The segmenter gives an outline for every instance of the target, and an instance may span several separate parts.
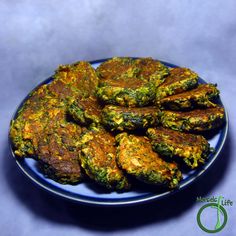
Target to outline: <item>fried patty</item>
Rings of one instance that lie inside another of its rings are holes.
[[[151,146],[150,141],[147,137],[141,136],[128,135],[127,133],[120,133],[116,138],[119,145],[117,151],[117,162],[120,167],[127,173],[133,176],[139,180],[148,184],[161,185],[166,186],[170,188],[175,188],[178,184],[182,177],[181,173],[178,169],[176,163],[169,163],[163,160],[157,153],[153,151]]]
[[[135,66],[140,69],[139,70],[138,77],[146,81],[152,81],[155,85],[157,87],[164,82],[165,78],[169,73],[169,71],[168,67],[167,67],[160,62],[149,57],[150,58],[140,58],[135,60]]]
[[[198,109],[190,111],[180,112],[182,111],[177,111],[163,110],[161,114],[161,123],[163,127],[170,128],[174,130],[185,131],[206,131],[218,128],[224,123],[225,117],[224,108],[217,106],[218,107],[202,109]]]
[[[50,121],[51,129],[55,129],[51,124],[56,120],[52,117],[57,117],[58,112],[65,114],[69,100],[71,103],[79,96],[87,96],[94,93],[98,83],[98,79],[94,70],[88,62],[79,62],[72,65],[59,66],[59,67],[54,76],[54,80],[50,84],[46,84],[41,86],[29,96],[18,113],[17,117],[11,124],[10,134],[14,147],[15,154],[20,157],[27,156],[34,156],[37,149],[38,143],[44,130],[44,128],[48,126]]]
[[[79,163],[78,156],[80,151],[79,144],[79,138],[82,132],[82,128],[74,123],[70,123],[65,121],[61,121],[53,130],[49,127],[43,131],[44,133],[39,142],[37,150],[37,154],[40,167],[42,171],[47,177],[52,179],[60,183],[65,184],[74,184],[80,182],[83,178],[83,174]]]
[[[121,169],[117,166],[116,161],[116,153],[115,140],[114,136],[106,131],[102,128],[95,128],[94,126],[93,130],[85,132],[82,136],[81,141],[81,148],[80,159],[81,165],[85,171],[88,176],[94,181],[99,184],[111,190],[125,190],[130,188],[129,182],[127,178]]]
[[[14,146],[14,152],[17,156],[21,157],[34,156],[38,145],[38,141],[40,138],[45,128],[50,120],[59,113],[64,110],[64,103],[52,97],[48,94],[47,87],[44,85],[38,89],[30,95],[29,99],[25,102],[20,110],[17,115],[17,119],[11,121],[10,136]],[[48,110],[44,110],[46,106]]]
[[[137,108],[123,107],[110,105],[106,105],[102,112],[102,123],[107,127],[112,130],[121,130],[119,131],[128,130],[132,130],[146,128],[148,127],[157,125],[159,121],[160,111],[157,107],[147,107]]]
[[[96,97],[95,96],[91,96],[87,98],[82,98],[78,99],[71,104],[68,108],[68,111],[69,113],[73,118],[76,122],[82,125],[87,125],[92,123],[96,123],[96,124],[101,122],[101,116],[102,106],[98,102]]]
[[[197,88],[178,94],[166,97],[157,102],[161,107],[165,109],[176,110],[180,110],[191,109],[197,107],[203,107],[201,108],[210,107],[214,107],[217,105],[211,101],[213,101],[213,100],[219,96],[219,91],[216,87],[216,85],[210,84],[200,84]]]
[[[132,58],[114,58],[103,63],[98,67],[97,72],[100,78],[99,87],[97,91],[97,95],[101,101],[107,104],[119,105],[124,106],[132,107],[139,106],[144,106],[148,104],[154,100],[156,87],[160,85],[164,81],[164,77],[169,74],[169,69],[158,61],[154,60],[152,58],[130,59]]]
[[[170,71],[170,75],[166,77],[165,81],[157,88],[156,93],[156,100],[158,104],[159,100],[163,98],[171,95],[178,94],[185,91],[193,88],[197,86],[198,80],[198,75],[194,72],[187,68],[172,68]]]
[[[101,81],[115,79],[123,74],[132,74],[132,75],[137,72],[136,68],[134,65],[134,61],[132,58],[124,57],[115,57],[113,58],[108,60],[100,64],[96,70],[96,72],[100,80]]]
[[[195,168],[199,166],[199,164],[203,164],[209,153],[210,149],[210,145],[204,137],[200,135],[189,134],[160,127],[155,128],[150,128],[146,131],[148,136],[152,141],[151,143],[154,150],[163,156],[172,157],[174,156],[182,159],[190,168]]]
[[[124,77],[120,77],[115,80],[106,80],[106,82],[102,83],[99,88],[98,87],[97,94],[98,98],[106,104],[110,104],[117,105],[132,107],[139,106],[143,106],[148,104],[155,99],[155,87],[153,83],[147,82],[137,78]]]
[[[88,97],[95,94],[96,89],[98,85],[98,78],[96,74],[95,70],[90,64],[90,63],[83,61],[82,61],[69,65],[63,65],[59,66],[55,73],[54,77],[54,81],[48,86],[52,88],[53,86],[52,91],[56,97],[61,96],[69,98],[74,94],[77,96]],[[60,85],[55,86],[54,83],[58,84]],[[66,91],[69,90],[69,92]]]

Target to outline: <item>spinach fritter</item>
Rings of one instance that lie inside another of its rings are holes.
[[[81,165],[88,176],[97,183],[111,190],[117,190],[119,191],[129,189],[130,187],[129,181],[121,169],[117,166],[116,161],[116,156],[115,137],[110,133],[100,127],[99,128],[93,127],[93,129],[84,133],[81,138],[81,146],[80,159]]]
[[[124,107],[109,105],[107,105],[102,111],[102,123],[107,127],[112,130],[119,130],[121,131],[126,130],[130,130],[141,129],[157,125],[159,122],[160,110],[156,107],[148,107],[136,108]]]
[[[152,58],[130,59],[132,58],[114,58],[101,64],[96,70],[98,75],[100,79],[99,87],[97,91],[97,95],[101,101],[107,104],[119,105],[124,106],[132,107],[139,106],[144,106],[148,104],[154,100],[156,87],[160,85],[164,81],[164,77],[169,74],[169,69],[158,61],[154,60]]]
[[[38,145],[38,141],[41,137],[45,128],[48,124],[48,122],[60,112],[65,110],[64,103],[52,97],[48,93],[46,85],[43,85],[34,92],[31,95],[25,102],[20,110],[17,115],[16,119],[11,121],[10,136],[14,146],[14,152],[17,156],[21,157],[34,156]]]
[[[98,78],[96,74],[95,70],[90,64],[90,63],[83,61],[82,61],[69,65],[61,65],[56,71],[54,76],[54,79],[51,84],[47,85],[49,86],[49,90],[57,97],[69,99],[72,97],[73,98],[77,96],[88,97],[91,95],[94,95],[98,84]]]
[[[49,178],[53,179],[58,182],[64,184],[74,184],[80,182],[83,178],[83,174],[79,163],[78,156],[79,151],[80,153],[79,143],[80,145],[79,138],[83,129],[79,126],[73,123],[68,122],[61,120],[58,124],[57,129],[54,122],[53,127],[55,129],[51,129],[50,126],[45,130],[43,135],[39,141],[37,152],[38,159],[42,172]]]
[[[59,66],[59,67],[54,76],[54,80],[49,84],[42,85],[37,90],[32,93],[28,99],[27,99],[18,113],[16,119],[12,121],[11,125],[10,134],[14,147],[15,154],[21,157],[24,156],[34,156],[37,149],[38,141],[40,139],[45,127],[47,127],[50,121],[52,124],[53,116],[60,112],[64,112],[67,110],[67,106],[79,96],[88,96],[94,94],[98,83],[98,79],[94,70],[88,62],[79,62],[72,65]]]
[[[92,123],[96,123],[97,124],[101,122],[101,115],[102,107],[99,102],[98,102],[96,97],[92,96],[91,96],[87,98],[80,98],[75,101],[69,106],[68,111],[69,113],[73,118],[76,122],[82,125],[88,125]]]
[[[197,109],[190,111],[177,111],[163,110],[161,113],[161,123],[163,127],[170,128],[174,130],[185,131],[206,131],[218,128],[224,123],[225,117],[224,108],[217,106],[217,107],[202,109]]]
[[[141,136],[129,135],[126,133],[122,133],[117,135],[116,139],[118,143],[117,158],[117,162],[120,167],[128,174],[133,176],[144,183],[156,185],[162,185],[166,186],[170,188],[175,188],[178,184],[182,177],[181,173],[178,169],[176,163],[169,163],[163,160],[157,153],[153,151],[150,141],[147,137]]]
[[[114,79],[125,73],[127,74],[129,71],[134,73],[138,72],[135,66],[134,65],[134,61],[132,58],[124,57],[113,57],[113,58],[106,61],[100,64],[96,70],[96,72],[101,82],[102,81],[107,80]]]
[[[176,94],[180,93],[193,88],[197,86],[198,80],[198,75],[194,72],[187,68],[174,68],[170,69],[170,75],[166,77],[165,81],[157,88],[156,93],[156,100],[158,104],[159,100],[165,97]]]
[[[155,87],[153,83],[144,81],[141,79],[134,77],[120,77],[113,80],[114,79],[107,80],[104,82],[100,83],[99,87],[97,91],[97,95],[100,100],[107,104],[109,104],[125,106],[133,107],[138,106],[143,106],[148,104],[155,99]]]
[[[214,107],[217,105],[216,104],[212,102],[215,98],[217,98],[219,94],[219,90],[216,87],[216,85],[210,84],[200,84],[197,88],[178,94],[166,97],[160,100],[158,103],[162,108],[166,109],[175,110],[179,110],[192,109],[196,107],[203,107],[201,108],[210,107]]]
[[[169,71],[168,67],[167,67],[160,62],[149,57],[150,58],[140,58],[135,60],[135,66],[140,69],[139,70],[138,77],[144,80],[148,81],[152,81],[155,85],[157,87],[164,82],[165,78],[169,73]]]
[[[155,128],[150,128],[147,130],[147,134],[151,141],[152,146],[155,151],[164,156],[171,157],[175,156],[181,158],[189,167],[194,168],[198,167],[200,163],[203,164],[208,155],[210,150],[210,146],[206,139],[202,135],[189,134],[160,127]]]

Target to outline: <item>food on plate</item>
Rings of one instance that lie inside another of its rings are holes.
[[[210,146],[208,142],[202,135],[190,134],[168,129],[161,127],[156,128],[149,128],[147,131],[147,136],[151,139],[151,143],[154,151],[164,156],[171,157],[177,157],[183,160],[189,167],[194,168],[198,167],[200,163],[202,165],[207,157],[209,156]]]
[[[163,185],[172,188],[176,187],[181,179],[182,175],[175,163],[169,163],[163,160],[157,153],[153,151],[150,141],[146,136],[140,136],[130,135],[126,133],[122,133],[118,135],[117,134],[116,139],[118,143],[117,158],[118,165],[128,174],[133,176],[139,180],[148,184],[159,185]]]
[[[61,97],[66,98],[71,101],[71,94],[72,96],[72,100],[73,102],[74,98],[79,96],[84,97],[89,97],[90,95],[94,95],[98,84],[98,78],[94,69],[89,62],[81,61],[70,65],[60,65],[58,69],[56,71],[54,77],[53,75],[54,79],[48,86],[49,86],[49,90],[57,97]]]
[[[101,101],[107,104],[126,106],[132,107],[139,106],[144,106],[150,103],[154,100],[156,87],[164,82],[165,78],[169,73],[169,69],[158,61],[151,58],[142,58],[138,59],[126,58],[113,58],[105,62],[100,65],[96,70],[99,77],[100,78],[99,87],[97,91],[97,95]]]
[[[97,95],[100,100],[106,104],[110,104],[117,105],[133,107],[138,106],[142,106],[147,105],[152,102],[155,97],[155,88],[154,84],[135,77],[121,76],[115,79],[108,79],[103,82],[101,82],[97,90]]]
[[[42,173],[48,178],[52,179],[62,184],[76,184],[89,179],[110,191],[127,191],[132,187],[131,183],[135,178],[144,183],[172,189],[178,187],[182,177],[181,170],[184,166],[182,162],[193,169],[206,161],[210,153],[210,146],[207,139],[198,133],[215,130],[223,125],[225,117],[224,109],[218,105],[216,99],[219,95],[219,91],[214,84],[198,84],[198,74],[186,68],[169,68],[158,61],[151,58],[114,57],[100,64],[96,70],[87,62],[83,61],[68,65],[60,65],[50,81],[39,86],[30,94],[21,106],[11,123],[10,134],[13,150],[17,158],[33,158],[38,164]],[[179,165],[174,162],[180,160]]]
[[[163,127],[170,128],[174,130],[183,131],[191,131],[189,132],[198,131],[206,131],[214,129],[221,127],[224,122],[225,118],[224,108],[223,108],[219,106],[215,106],[217,107],[202,109],[197,109],[190,111],[177,111],[163,110],[161,113],[161,123]]]
[[[112,130],[119,130],[121,131],[126,130],[130,130],[141,129],[154,126],[158,124],[159,122],[160,110],[156,107],[151,106],[149,107],[136,108],[126,107],[115,106],[111,105],[106,105],[102,112],[102,123],[107,127]]]
[[[156,102],[158,103],[160,99],[161,99],[168,96],[176,94],[192,89],[197,86],[198,80],[198,75],[194,72],[187,68],[172,68],[170,71],[170,75],[166,77],[165,81],[157,88],[156,93]]]
[[[101,122],[101,115],[102,107],[95,96],[91,96],[87,98],[80,98],[76,100],[68,107],[68,111],[69,113],[73,118],[76,122],[82,125],[88,125],[92,123],[96,123],[97,124]]]
[[[83,129],[79,126],[73,123],[62,120],[57,124],[58,126],[57,128],[54,122],[53,129],[49,126],[44,132],[39,142],[37,150],[37,154],[40,168],[45,175],[49,178],[53,179],[58,182],[64,184],[75,184],[79,182],[83,179],[83,175],[81,167],[78,158],[78,154],[80,151],[79,142],[79,138],[84,128]]]
[[[96,72],[98,76],[101,81],[108,80],[116,79],[116,78],[125,73],[128,74],[128,73],[132,73],[132,75],[138,72],[137,68],[134,65],[134,61],[132,58],[124,57],[114,57],[111,59],[107,60],[99,65],[97,69],[96,68]]]
[[[50,120],[51,119],[58,115],[58,113],[64,112],[64,103],[52,97],[48,93],[46,85],[43,85],[31,94],[29,98],[25,102],[18,113],[16,119],[11,121],[10,135],[12,142],[14,146],[14,152],[17,156],[21,157],[34,156],[38,146],[38,142],[42,135],[45,128]]]
[[[81,165],[85,172],[92,180],[108,189],[121,191],[126,190],[130,188],[130,184],[128,179],[121,169],[118,166],[116,162],[116,156],[115,137],[111,133],[107,132],[104,128],[98,127],[93,127],[92,129],[84,133],[81,138],[81,151],[79,157]]]
[[[98,81],[95,71],[88,62],[80,62],[70,65],[59,66],[54,76],[54,80],[49,84],[44,84],[34,91],[25,102],[17,115],[16,119],[12,120],[11,124],[10,135],[14,147],[14,151],[16,155],[21,157],[26,156],[34,156],[37,150],[38,142],[41,137],[44,130],[50,123],[51,128],[54,129],[53,125],[59,114],[65,115],[67,109],[67,105],[80,96],[88,96],[94,94],[95,92]]]
[[[154,59],[150,57],[148,58],[140,58],[135,60],[135,64],[139,70],[138,77],[144,80],[148,81],[152,81],[155,85],[157,87],[164,82],[165,78],[169,73],[169,69],[159,61]]]
[[[166,109],[175,110],[179,110],[192,109],[196,107],[203,107],[201,108],[210,107],[216,107],[216,104],[212,102],[219,96],[219,91],[216,86],[217,85],[211,84],[199,84],[197,88],[178,94],[166,97],[158,101],[158,103],[162,108]]]

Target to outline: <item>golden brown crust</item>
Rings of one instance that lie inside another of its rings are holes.
[[[152,150],[152,147],[148,138],[143,136],[128,135],[127,133],[120,133],[116,138],[119,144],[117,152],[117,161],[119,165],[123,170],[129,174],[134,176],[139,180],[149,184],[159,185],[163,185],[172,188],[177,186],[179,181],[182,176],[175,163],[168,163],[163,160],[159,155]]]
[[[81,139],[81,146],[82,144],[80,156],[81,165],[85,171],[88,176],[97,183],[109,189],[122,190],[129,189],[130,187],[129,181],[122,171],[118,167],[116,161],[116,153],[115,140],[114,136],[106,131],[102,128],[94,128],[93,130],[88,132],[84,133]]]
[[[87,98],[82,98],[78,99],[71,104],[68,108],[68,111],[75,121],[82,125],[87,125],[92,123],[96,123],[97,124],[101,122],[101,119],[102,105],[100,104],[95,96],[91,96]]]
[[[214,107],[217,105],[216,104],[212,102],[219,95],[219,91],[216,87],[216,85],[210,84],[200,84],[197,88],[178,94],[166,97],[160,100],[158,103],[162,108],[174,110],[178,110],[191,109],[195,107],[204,107],[202,108],[209,107]]]
[[[175,111],[165,110],[162,111],[161,119],[161,123],[163,127],[174,129],[172,130],[187,131],[206,131],[218,128],[224,123],[225,116],[224,112],[224,108],[217,106],[218,107],[202,109],[197,109],[190,111],[183,112],[179,111]]]
[[[204,164],[205,158],[209,155],[210,146],[207,141],[203,136],[199,135],[189,134],[160,127],[155,128],[150,128],[146,131],[148,136],[152,141],[152,146],[154,150],[162,155],[169,157],[177,157],[183,159],[186,164],[192,168],[196,168],[200,164]]]
[[[37,154],[40,165],[43,172],[48,177],[57,181],[64,184],[73,184],[81,181],[83,177],[78,159],[79,147],[79,137],[82,131],[82,129],[78,126],[76,124],[63,122],[58,127],[53,129],[53,130],[48,127],[45,131],[39,142],[39,145],[37,150]]]
[[[156,107],[152,106],[148,107],[137,108],[123,107],[108,105],[103,109],[102,114],[102,122],[104,125],[112,130],[121,130],[119,131],[127,130],[131,130],[142,129],[153,126],[157,125],[159,122],[160,110]]]
[[[157,88],[156,94],[156,98],[157,104],[161,98],[180,93],[193,88],[197,86],[198,80],[198,75],[194,72],[187,68],[174,68],[170,70],[170,75],[166,77],[165,81]]]

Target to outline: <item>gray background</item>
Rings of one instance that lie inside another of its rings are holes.
[[[236,116],[235,111],[236,75],[236,4],[235,0],[213,1],[200,0],[194,1],[108,1],[99,0],[89,1],[60,1],[0,0],[0,97],[1,112],[0,143],[1,152],[0,169],[0,200],[1,204],[0,213],[0,235],[36,235],[71,235],[142,235],[207,235],[196,225],[196,214],[202,204],[196,203],[196,196],[202,196],[221,195],[236,202],[236,163],[235,158]],[[72,63],[78,60],[93,60],[113,56],[150,56],[182,66],[190,67],[197,72],[208,82],[217,83],[231,122],[229,136],[223,152],[219,159],[206,175],[187,189],[174,196],[148,205],[131,208],[111,209],[88,208],[73,204],[56,198],[43,191],[33,184],[20,172],[9,154],[8,148],[7,137],[10,118],[19,103],[33,87],[53,73],[58,64]],[[236,235],[235,221],[236,217],[236,205],[227,208],[229,218],[227,226],[217,235]]]

